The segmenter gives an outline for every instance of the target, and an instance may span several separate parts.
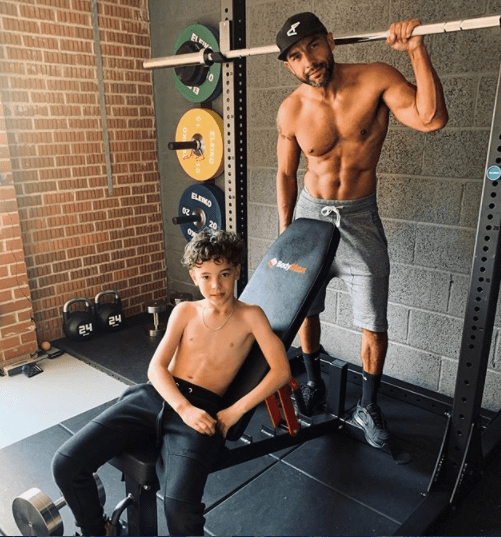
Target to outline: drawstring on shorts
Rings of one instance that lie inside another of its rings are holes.
[[[331,215],[333,212],[336,216],[336,220],[335,225],[338,229],[340,226],[341,215],[339,209],[342,209],[342,207],[337,207],[329,205],[330,206],[326,206],[321,209],[321,214],[326,217]]]

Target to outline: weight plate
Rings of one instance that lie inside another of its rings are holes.
[[[187,100],[194,103],[204,103],[209,102],[218,97],[221,91],[221,64],[215,63],[207,69],[206,66],[200,65],[200,71],[206,71],[206,76],[204,81],[197,86],[189,86],[184,84],[174,70],[174,77],[176,86],[178,90],[183,96]],[[181,32],[176,41],[173,53],[177,53],[184,43],[192,41],[200,45],[204,48],[208,47],[215,52],[219,51],[218,37],[216,31],[203,25],[196,24],[187,27]]]
[[[62,536],[64,529],[62,519],[57,508],[48,495],[36,488],[32,488],[20,496],[14,499],[12,506],[14,519],[22,535],[29,535],[44,536],[55,535]]]
[[[200,150],[192,149],[176,151],[179,162],[184,171],[192,178],[199,181],[204,181],[217,177],[223,170],[224,165],[223,154],[224,150],[223,137],[223,119],[213,110],[198,108],[190,110],[183,115],[178,124],[175,137],[176,142],[198,140],[201,144]]]
[[[179,205],[179,216],[187,216],[198,214],[202,216],[201,222],[180,224],[183,233],[187,241],[190,241],[194,234],[207,227],[214,229],[225,229],[224,191],[212,184],[194,184],[186,189],[182,194]]]

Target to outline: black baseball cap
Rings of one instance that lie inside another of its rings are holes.
[[[328,33],[326,28],[316,15],[310,12],[303,12],[294,15],[288,18],[281,29],[278,33],[276,39],[276,43],[280,50],[278,60],[285,60],[289,48],[302,39],[309,36],[319,33]]]

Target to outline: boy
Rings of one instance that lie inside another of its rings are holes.
[[[204,298],[200,301],[179,303],[172,311],[165,334],[153,356],[148,371],[150,383],[137,385],[126,390],[118,402],[93,420],[60,448],[53,459],[53,474],[84,535],[105,535],[105,519],[92,475],[101,465],[132,446],[157,441],[161,446],[157,472],[164,500],[164,508],[170,535],[203,535],[204,522],[202,496],[208,474],[223,445],[226,432],[244,414],[289,381],[291,374],[285,349],[280,339],[274,334],[264,313],[260,307],[243,303],[234,297],[234,283],[239,279],[244,245],[239,236],[225,231],[204,230],[193,238],[186,248],[183,262]],[[254,340],[258,342],[271,369],[256,387],[229,408],[220,409],[221,398],[244,362]]]

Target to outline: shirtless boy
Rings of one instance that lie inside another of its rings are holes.
[[[152,358],[148,372],[149,383],[137,385],[127,389],[118,402],[89,423],[58,450],[53,461],[54,478],[84,535],[105,535],[106,522],[92,474],[103,464],[125,450],[152,442],[159,445],[160,455],[157,464],[157,472],[164,501],[165,514],[170,535],[204,535],[204,522],[202,497],[206,481],[212,465],[223,446],[227,431],[244,414],[288,382],[291,375],[285,349],[280,339],[274,334],[261,307],[244,303],[234,298],[234,285],[240,274],[240,262],[244,249],[243,242],[233,233],[209,230],[197,234],[187,246],[183,261],[204,298],[200,301],[180,303],[172,311],[165,334]],[[269,372],[257,386],[230,407],[221,409],[221,399],[243,363],[254,341],[258,342],[270,367]]]
[[[362,329],[361,359],[363,368],[362,396],[353,415],[354,422],[363,429],[368,443],[381,449],[391,439],[380,408],[377,404],[377,394],[387,350],[387,312],[389,264],[386,240],[377,209],[376,196],[377,181],[376,168],[387,132],[390,110],[402,124],[422,132],[432,132],[445,127],[448,118],[441,84],[430,60],[422,37],[410,37],[413,29],[421,23],[416,19],[391,24],[387,43],[395,49],[407,53],[414,71],[416,85],[411,84],[396,69],[384,63],[361,64],[340,64],[333,62],[334,38],[313,13],[298,13],[287,20],[277,36],[280,58],[302,84],[283,101],[278,112],[278,146],[277,198],[281,233],[294,218],[305,217],[331,221],[340,228],[341,241],[329,276],[343,279],[353,301],[354,323]],[[324,309],[325,292],[323,288],[300,330],[300,340],[309,381],[302,387],[306,413],[312,413],[325,394],[325,386],[321,378],[319,361],[321,328],[319,315]],[[301,152],[306,156],[307,166],[303,189],[298,199],[297,174]]]

